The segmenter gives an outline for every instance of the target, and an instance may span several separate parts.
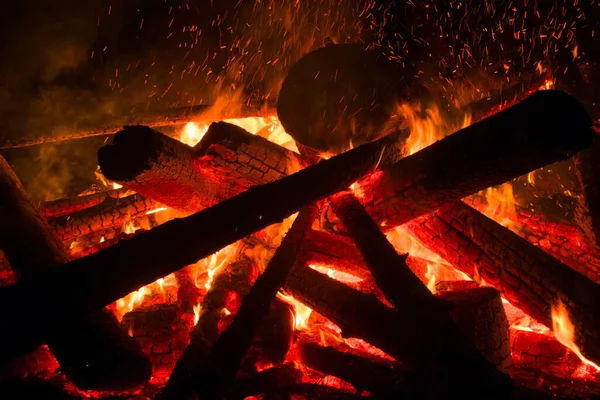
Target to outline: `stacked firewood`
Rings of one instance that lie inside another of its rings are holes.
[[[533,244],[487,217],[460,199],[554,162],[569,158],[592,143],[591,121],[582,107],[564,92],[537,92],[527,99],[454,134],[410,156],[404,156],[397,133],[315,164],[315,157],[296,154],[226,123],[214,123],[198,146],[190,147],[145,126],[130,126],[117,133],[112,144],[99,150],[99,162],[104,176],[123,185],[123,189],[45,205],[38,210],[28,200],[7,165],[3,165],[2,194],[10,206],[1,211],[22,229],[2,236],[2,249],[20,281],[0,290],[0,310],[13,323],[0,333],[2,361],[10,361],[46,341],[63,368],[70,362],[56,350],[76,323],[88,323],[89,316],[125,295],[242,239],[240,247],[256,245],[257,231],[301,211],[279,247],[269,249],[270,260],[262,272],[243,251],[223,269],[205,295],[187,347],[166,338],[185,307],[159,307],[127,314],[123,324],[133,324],[133,336],[142,342],[142,349],[124,344],[133,338],[119,336],[118,349],[130,348],[129,357],[139,362],[120,376],[132,386],[149,377],[147,356],[171,373],[162,398],[217,398],[282,393],[310,396],[357,396],[345,389],[332,394],[330,388],[298,381],[298,370],[287,361],[292,352],[310,368],[349,382],[355,389],[380,397],[403,396],[410,398],[507,398],[515,389],[510,376],[511,353],[536,354],[518,335],[509,339],[509,324],[500,295],[546,326],[552,327],[551,308],[560,301],[565,305],[574,324],[576,343],[590,360],[600,360],[599,296],[594,269],[585,269],[583,253],[564,254],[543,242],[544,227],[523,227],[519,234],[541,238]],[[291,343],[290,311],[275,298],[281,289],[339,327],[343,337],[360,339],[388,354],[384,359],[349,350],[342,345],[328,347],[309,342]],[[396,252],[384,232],[401,225],[458,271],[495,288],[441,286],[435,297],[427,288],[422,259]],[[90,240],[163,205],[189,215],[124,239],[114,233],[106,246]],[[309,264],[323,264],[363,279],[348,285],[310,268]],[[47,256],[36,259],[18,248],[25,240],[50,249]],[[73,262],[63,246],[73,240],[88,241]],[[282,332],[271,333],[263,321],[276,321]],[[259,357],[276,366],[259,371],[256,367]],[[277,349],[266,350],[265,337],[276,337]],[[189,275],[179,273],[180,286],[191,285]],[[574,243],[566,233],[564,243]],[[152,325],[144,331],[134,326]]]

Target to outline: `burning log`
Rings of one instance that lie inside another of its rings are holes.
[[[382,174],[374,174],[361,179],[358,184],[365,196],[359,199],[374,219],[388,227],[394,227],[433,210],[453,199],[460,199],[483,189],[503,183],[550,163],[568,158],[591,144],[593,136],[591,121],[584,108],[573,98],[562,92],[554,91],[540,91],[519,103],[457,132],[392,165],[382,167]]]
[[[600,282],[600,252],[595,246],[590,244],[579,227],[565,220],[540,215],[524,209],[517,208],[511,218],[514,223],[509,225],[510,229],[559,260],[596,282]],[[478,199],[468,198],[463,201],[484,214],[488,205]]]
[[[61,241],[67,241],[104,229],[122,226],[123,224],[132,219],[143,215],[157,206],[155,201],[136,194],[123,198],[110,198],[95,206],[71,214],[56,218],[51,218],[49,222]]]
[[[406,256],[399,255],[378,226],[356,198],[352,194],[341,192],[329,198],[330,204],[361,252],[377,284],[387,298],[396,308],[404,321],[420,333],[407,333],[407,339],[414,347],[414,353],[405,353],[400,360],[416,367],[418,372],[427,375],[431,382],[443,382],[461,394],[472,385],[461,380],[465,377],[497,386],[502,380],[500,372],[486,361],[451,319],[445,304],[434,297],[424,284],[412,272],[406,262]]]
[[[278,393],[281,387],[290,387],[300,381],[302,377],[302,372],[295,368],[293,364],[284,364],[279,366],[273,367],[256,373],[250,376],[241,378],[236,381],[233,391],[230,397],[232,399],[245,399],[249,397],[262,394],[269,395]]]
[[[39,209],[41,215],[46,218],[55,217],[59,217],[77,212],[97,205],[109,198],[119,199],[132,193],[129,189],[122,188],[77,197],[55,200],[43,203]]]
[[[164,399],[177,398],[185,398],[192,393],[194,382],[190,381],[190,375],[202,370],[207,356],[224,329],[224,317],[230,313],[234,313],[238,310],[241,300],[250,290],[250,286],[258,273],[257,268],[251,259],[244,254],[244,249],[242,248],[237,259],[226,266],[224,270],[214,280],[210,289],[200,305],[200,311],[196,325],[191,334],[191,339],[189,344],[178,361],[161,395]],[[248,246],[245,242],[242,247]]]
[[[253,347],[257,350],[257,354],[255,358],[259,359],[261,363],[267,363],[275,365],[283,363],[294,339],[295,318],[294,309],[292,305],[277,298],[272,301],[269,313],[263,320],[260,327],[258,329],[253,342]]]
[[[12,307],[2,307],[2,313],[18,322],[0,333],[0,343],[13,343],[7,356],[18,354],[39,343],[44,319],[52,319],[53,323],[100,308],[153,281],[213,253],[223,247],[288,216],[306,204],[319,200],[347,187],[379,166],[387,163],[385,149],[395,144],[387,137],[319,163],[280,180],[256,187],[195,215],[168,222],[152,230],[100,252],[44,273],[26,284],[17,284],[0,290],[0,299],[7,298]],[[389,221],[389,226],[431,211],[454,196],[463,197],[487,186],[498,184],[549,162],[567,157],[589,144],[592,136],[591,123],[585,112],[575,100],[564,93],[547,91],[534,94],[524,101],[472,126],[462,130],[362,181],[362,189],[367,188],[366,181],[373,181],[363,201],[371,215]],[[39,320],[34,321],[24,318],[42,303],[49,311]],[[74,304],[70,311],[61,310],[60,304]],[[277,206],[273,206],[272,199],[278,199]]]
[[[261,320],[268,314],[270,305],[293,265],[296,261],[303,242],[305,233],[310,227],[318,211],[318,207],[314,204],[302,210],[263,273],[258,278],[244,299],[239,310],[236,314],[228,328],[220,335],[204,359],[200,358],[201,354],[195,354],[197,363],[201,363],[199,369],[188,370],[178,369],[176,373],[184,375],[186,380],[179,388],[174,387],[177,377],[164,393],[167,398],[173,397],[176,390],[185,397],[185,391],[191,388],[198,394],[202,393],[208,397],[221,398],[227,389],[231,387],[243,358],[251,344],[252,338]],[[195,335],[189,345],[196,347],[194,340],[199,340],[203,343],[206,339]]]
[[[156,127],[179,125],[195,121],[204,120],[217,121],[230,118],[243,118],[253,116],[261,116],[268,117],[276,114],[274,107],[257,105],[255,106],[235,107],[230,110],[206,105],[199,105],[195,106],[166,109],[158,112],[151,112],[136,114],[114,121],[109,125],[103,127],[67,132],[53,132],[51,136],[33,137],[24,137],[14,140],[5,141],[0,145],[0,149],[9,149],[26,147],[94,137],[112,135],[121,130],[123,126],[134,125],[144,125]]]
[[[107,310],[99,310],[90,314],[82,320],[75,320],[59,325],[49,324],[44,336],[63,369],[78,387],[84,389],[104,389],[111,390],[132,387],[150,379],[150,364],[141,352],[139,345],[122,330],[113,316]],[[2,198],[0,212],[5,225],[0,232],[0,245],[18,278],[26,282],[43,272],[46,268],[66,263],[70,260],[68,254],[45,220],[41,217],[28,197],[20,182],[4,158],[0,157],[0,194]]]
[[[379,398],[399,398],[399,396],[406,396],[409,389],[415,389],[407,382],[408,372],[396,364],[378,362],[347,352],[343,352],[330,347],[323,347],[314,343],[306,343],[299,346],[302,362],[308,367],[340,378],[350,383],[359,391],[367,390]]]
[[[552,308],[563,302],[575,327],[575,341],[586,356],[593,360],[600,360],[600,311],[597,307],[600,303],[598,285],[499,224],[461,202],[455,202],[438,209],[435,213],[410,222],[407,226],[415,237],[432,250],[436,252],[457,268],[476,280],[481,279],[497,288],[509,301],[546,326],[552,327]]]
[[[296,154],[270,142],[264,138],[250,134],[237,126],[225,123],[214,123],[210,127],[203,139],[197,146],[193,148],[149,128],[141,126],[127,127],[116,135],[112,145],[101,148],[98,154],[99,164],[103,173],[106,177],[134,190],[139,193],[181,211],[194,212],[212,206],[241,192],[253,185],[269,182],[299,170],[301,166]]]
[[[436,297],[451,303],[453,307],[450,312],[451,317],[458,327],[467,335],[469,339],[491,364],[501,371],[508,374],[511,366],[511,359],[509,325],[500,294],[496,289],[488,287],[470,289],[438,293]]]
[[[124,315],[120,326],[129,331],[132,337],[140,343],[144,352],[153,364],[152,376],[157,379],[165,379],[169,376],[177,361],[183,352],[189,341],[188,335],[191,325],[181,318],[181,314],[176,305],[156,305],[131,311]]]
[[[486,362],[475,362],[480,356],[475,351],[459,356],[450,349],[446,349],[448,358],[440,359],[441,365],[432,364],[433,360],[428,357],[427,346],[432,346],[438,351],[443,351],[436,344],[441,340],[434,337],[441,332],[445,335],[453,332],[439,331],[431,331],[432,327],[425,319],[430,319],[428,312],[432,307],[422,307],[422,304],[413,304],[407,309],[396,311],[382,304],[373,295],[366,295],[305,266],[297,265],[291,272],[284,287],[289,292],[297,299],[329,319],[342,329],[342,336],[360,338],[377,347],[409,366],[417,366],[419,372],[423,374],[422,368],[445,368],[467,358],[479,366],[479,371],[472,370],[468,377],[448,376],[449,380],[442,380],[439,371],[434,381],[437,385],[429,386],[429,390],[439,390],[448,393],[478,394],[485,393],[492,396],[505,396],[511,390],[510,380]],[[468,352],[468,345],[455,349]],[[448,371],[448,375],[452,375],[452,371]]]

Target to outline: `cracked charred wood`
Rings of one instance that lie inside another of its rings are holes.
[[[503,381],[502,374],[478,352],[472,342],[451,318],[446,304],[435,297],[410,269],[407,264],[405,256],[398,254],[378,225],[370,216],[354,195],[348,192],[341,192],[329,198],[329,203],[341,220],[346,230],[361,252],[378,286],[387,298],[404,317],[406,322],[423,332],[420,337],[426,341],[416,340],[417,335],[409,341],[419,349],[419,356],[410,355],[407,361],[421,374],[425,375],[435,385],[440,382],[463,394],[471,384],[464,381],[465,376],[469,380],[476,376],[475,380],[496,385]],[[417,313],[406,312],[414,307],[418,309]]]
[[[124,197],[133,193],[127,188],[122,188],[70,198],[60,199],[46,202],[40,205],[39,210],[41,215],[46,218],[59,217],[77,212],[97,205],[109,198],[116,199]]]
[[[197,323],[192,332],[190,342],[177,362],[169,379],[160,396],[163,399],[185,399],[193,395],[193,383],[190,379],[191,375],[201,371],[208,354],[225,328],[227,313],[234,313],[238,310],[241,300],[250,290],[251,283],[255,280],[258,273],[255,263],[243,251],[250,243],[243,240],[236,252],[237,258],[226,266],[215,278],[207,294],[200,305],[200,312]]]
[[[399,310],[395,310],[382,304],[373,296],[362,293],[328,277],[304,265],[296,265],[292,270],[283,288],[295,298],[329,319],[342,329],[342,336],[360,338],[384,351],[411,368],[417,368],[419,378],[430,385],[416,385],[426,391],[421,395],[434,396],[444,393],[469,396],[485,394],[494,397],[503,398],[512,390],[510,379],[484,360],[472,346],[460,346],[455,349],[440,345],[446,340],[458,343],[467,338],[462,334],[452,339],[444,338],[452,335],[452,331],[433,330],[436,324],[432,323],[431,305],[424,305],[424,301]],[[461,377],[452,373],[458,371],[457,362],[462,365],[461,360],[473,362],[479,368],[466,368],[462,370],[471,372]],[[467,353],[458,356],[459,349]],[[451,366],[455,367],[452,371],[446,370]],[[436,366],[434,359],[441,364]],[[427,367],[432,370],[424,371]]]
[[[116,135],[112,145],[101,148],[98,153],[99,164],[105,176],[137,192],[178,210],[191,213],[212,206],[245,190],[251,186],[276,180],[282,176],[297,172],[300,168],[300,161],[296,154],[261,137],[253,135],[234,125],[225,123],[213,123],[200,143],[193,148],[148,127],[138,126],[127,127]]]
[[[199,396],[206,396],[210,398],[223,398],[232,386],[241,363],[251,344],[254,334],[262,320],[269,313],[269,307],[292,267],[296,262],[304,241],[305,232],[309,229],[319,210],[318,205],[314,203],[302,209],[263,273],[258,277],[247,295],[243,299],[241,306],[230,324],[218,338],[205,358],[199,370],[186,371],[186,376],[194,392]],[[188,386],[184,383],[183,387]]]
[[[173,126],[201,120],[208,121],[217,121],[230,118],[261,117],[268,117],[276,114],[274,106],[257,104],[248,106],[227,108],[225,105],[221,107],[204,105],[199,105],[187,107],[169,108],[159,111],[128,115],[121,118],[111,119],[111,124],[101,127],[81,128],[80,130],[68,131],[64,129],[52,132],[52,136],[24,137],[14,140],[3,141],[0,145],[0,149],[8,149],[26,147],[93,137],[113,135],[121,130],[123,126],[136,125],[145,125],[153,127]]]
[[[317,370],[326,374],[336,376],[351,384],[359,391],[369,391],[378,398],[397,398],[408,394],[409,385],[407,381],[408,375],[406,369],[399,365],[388,362],[377,362],[352,353],[338,350],[332,347],[324,347],[310,341],[299,346],[300,356],[303,363],[310,368]]]
[[[499,370],[508,374],[511,366],[511,359],[509,325],[500,293],[497,289],[490,287],[479,287],[477,288],[440,292],[435,296],[452,304],[450,315],[458,327],[466,334],[470,341],[484,356],[487,360]]]
[[[590,244],[580,228],[569,221],[539,214],[522,208],[516,208],[514,213],[510,215],[511,223],[508,227],[514,232],[569,266],[588,277],[596,283],[600,282],[600,252],[595,245]],[[478,199],[467,198],[462,200],[484,214],[488,204]]]
[[[109,390],[123,389],[135,386],[150,379],[151,369],[148,359],[144,356],[138,343],[120,328],[114,316],[105,310],[97,310],[81,320],[75,319],[60,325],[49,324],[44,337],[62,367],[80,389]],[[69,255],[48,224],[38,212],[26,193],[20,182],[4,158],[0,157],[0,213],[4,225],[0,232],[0,246],[18,278],[26,282],[48,268],[63,264],[69,261]]]
[[[544,325],[552,327],[552,308],[562,302],[566,308],[575,328],[575,341],[581,349],[583,354],[591,360],[600,361],[600,291],[597,284],[538,248],[516,234],[480,213],[462,202],[455,202],[442,207],[435,212],[406,224],[414,236],[427,247],[434,251],[475,280],[482,280],[495,287],[512,303]]]
[[[155,201],[136,194],[123,198],[110,198],[92,207],[71,214],[56,218],[50,218],[49,222],[55,232],[61,241],[68,241],[100,230],[118,227],[133,219],[144,215],[149,211],[159,206]]]

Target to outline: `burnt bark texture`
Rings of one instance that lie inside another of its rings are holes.
[[[497,288],[505,298],[544,325],[552,327],[551,308],[558,305],[559,301],[564,304],[575,327],[576,333],[576,342],[589,359],[600,361],[600,300],[597,296],[600,292],[597,284],[494,221],[485,216],[462,202],[455,202],[440,208],[436,212],[413,221],[406,225],[417,239],[475,280],[482,281]]]
[[[445,318],[436,316],[442,314],[449,319],[447,312],[442,306],[416,302],[399,310],[395,310],[380,303],[374,296],[365,294],[351,288],[303,265],[298,265],[293,268],[284,288],[296,298],[332,321],[342,329],[342,336],[360,338],[381,349],[417,372],[415,379],[422,379],[415,386],[422,389],[421,398],[436,398],[442,394],[454,396],[480,396],[484,391],[489,398],[504,398],[512,389],[509,378],[497,370],[490,364],[468,343],[465,335],[448,327],[454,325],[451,319],[447,325]],[[437,312],[431,312],[438,306]]]
[[[374,361],[349,352],[340,351],[332,347],[324,347],[310,341],[299,346],[301,361],[308,367],[330,375],[338,377],[350,383],[359,391],[368,391],[379,398],[398,398],[398,396],[407,396],[409,388],[407,371],[398,364],[379,362]]]
[[[510,215],[511,223],[507,226],[511,230],[567,265],[588,277],[596,283],[600,282],[600,252],[595,244],[590,243],[580,227],[572,222],[516,207],[514,214]],[[468,198],[463,201],[484,214],[487,208],[487,204],[479,199]]]
[[[44,218],[59,217],[77,212],[97,205],[109,198],[115,199],[127,196],[127,195],[131,194],[130,189],[123,188],[117,189],[69,198],[54,200],[43,203],[39,208],[40,213]]]
[[[120,325],[129,332],[131,336],[137,340],[152,363],[152,376],[156,379],[164,379],[168,378],[189,341],[190,324],[184,319],[182,319],[180,311],[176,305],[165,305],[161,304],[137,309],[125,314]]]
[[[122,330],[113,316],[107,310],[99,310],[90,314],[82,320],[75,319],[60,325],[48,324],[44,337],[63,369],[80,389],[121,389],[136,386],[150,378],[150,363],[142,353],[139,344]],[[45,220],[36,209],[16,176],[4,158],[0,158],[0,195],[2,199],[0,209],[0,213],[5,224],[0,232],[0,246],[18,278],[25,282],[34,278],[45,270],[69,262],[68,253]],[[7,361],[4,355],[1,361]]]
[[[253,135],[234,125],[223,123],[213,123],[200,143],[193,148],[152,129],[141,126],[127,127],[116,135],[112,145],[101,148],[98,154],[99,164],[105,176],[137,192],[183,212],[195,212],[214,205],[247,189],[251,186],[276,180],[282,176],[297,172],[300,168],[300,161],[296,154],[261,137]]]
[[[510,374],[511,359],[509,325],[499,290],[491,287],[476,288],[456,291],[438,292],[435,296],[453,305],[450,315],[458,327],[466,334],[469,339],[491,364],[504,373]]]
[[[268,313],[270,306],[292,267],[296,262],[304,241],[305,232],[311,227],[319,209],[315,203],[302,209],[263,273],[259,276],[248,293],[244,298],[239,310],[226,330],[221,334],[212,347],[205,359],[200,370],[188,371],[186,375],[191,379],[195,394],[214,398],[222,398],[232,386],[241,363],[251,345],[252,339],[260,323]]]
[[[386,148],[393,144],[385,138],[323,161],[277,181],[258,186],[208,209],[187,217],[173,220],[99,252],[46,271],[26,283],[19,283],[0,289],[0,314],[14,321],[8,329],[0,331],[0,343],[7,347],[7,357],[16,356],[25,352],[41,342],[45,327],[51,320],[53,325],[62,323],[107,305],[135,290],[209,255],[236,241],[285,218],[306,205],[324,198],[347,187],[358,178],[374,170],[380,162]],[[41,317],[34,320],[27,317],[34,312]],[[61,304],[71,304],[68,310]]]
[[[50,224],[61,241],[69,241],[89,234],[107,229],[117,228],[132,220],[145,214],[159,205],[153,200],[149,199],[137,194],[122,198],[109,198],[94,206],[65,216],[49,219]]]

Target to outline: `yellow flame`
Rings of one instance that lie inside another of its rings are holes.
[[[487,208],[483,213],[497,222],[506,227],[510,227],[517,219],[515,204],[515,200],[512,183],[508,182],[500,186],[493,188],[489,188],[484,192],[487,200]]]
[[[294,326],[296,330],[303,330],[308,328],[308,321],[313,310],[291,296],[278,292],[277,296],[282,300],[293,306],[294,310]]]
[[[119,189],[123,187],[123,186],[115,182],[112,182],[112,185],[113,189]]]
[[[461,126],[453,126],[443,119],[438,107],[434,105],[423,110],[421,105],[400,104],[398,108],[398,113],[402,118],[410,131],[410,135],[407,141],[409,154],[413,154],[441,139],[455,130],[459,128],[463,128],[471,124],[471,118],[470,114],[464,114]]]
[[[155,209],[147,211],[146,214],[147,215],[149,215],[154,214],[159,212],[168,210],[168,208],[166,207],[160,207]]]
[[[190,146],[194,146],[202,140],[208,129],[208,125],[202,122],[188,122],[182,130],[179,136],[179,140],[184,143]]]
[[[579,348],[574,342],[575,336],[575,328],[564,305],[560,299],[559,299],[558,303],[552,307],[552,324],[554,336],[559,342],[572,351],[580,358],[582,362],[592,367],[598,371],[600,371],[600,367],[596,364],[586,358],[581,352]]]
[[[201,305],[200,304],[193,306],[194,316],[194,326],[198,323],[200,316],[201,309]]]
[[[427,287],[434,295],[436,292],[436,275],[434,271],[436,271],[439,267],[439,266],[429,263],[427,263],[427,269],[424,277],[428,279],[427,286]]]

